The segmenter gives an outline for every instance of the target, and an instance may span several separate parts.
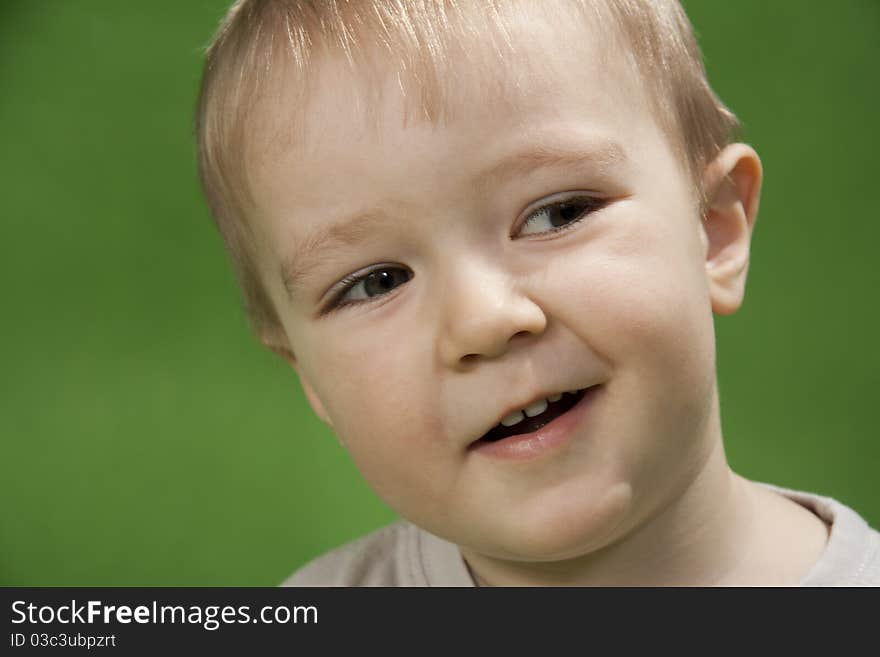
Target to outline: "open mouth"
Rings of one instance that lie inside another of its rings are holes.
[[[541,402],[520,412],[521,419],[516,418],[516,413],[506,418],[499,424],[482,436],[474,445],[485,442],[496,442],[512,436],[531,433],[540,429],[568,411],[580,401],[588,389],[584,389],[563,393],[555,399],[548,398],[542,402],[547,406],[541,412],[540,408]]]

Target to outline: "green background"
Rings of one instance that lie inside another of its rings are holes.
[[[247,332],[232,275],[198,189],[190,124],[203,51],[226,2],[6,1],[0,4],[0,271],[3,281],[0,418],[0,585],[272,585],[309,558],[394,518],[366,486],[336,442],[308,410],[293,374],[281,360],[259,347]],[[880,527],[880,500],[875,485],[880,458],[876,420],[878,381],[878,144],[880,3],[869,0],[843,2],[739,0],[686,3],[703,45],[712,84],[745,122],[747,138],[763,156],[766,176],[745,305],[737,315],[716,319],[723,421],[732,467],[751,478],[836,496]]]

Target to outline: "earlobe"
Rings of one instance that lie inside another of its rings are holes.
[[[313,411],[323,423],[333,429],[333,425],[321,401],[315,392],[315,390],[301,372],[297,369],[301,386],[310,405]]]
[[[279,334],[264,332],[260,336],[260,342],[265,346],[285,360],[293,368],[297,375],[308,402],[312,409],[320,420],[332,428],[333,426],[323,405],[313,388],[304,375],[289,344],[287,337]]]
[[[741,306],[744,296],[749,260],[751,238],[758,210],[762,175],[761,163],[757,153],[749,145],[738,143],[727,146],[705,169],[703,179],[706,200],[704,217],[700,228],[705,254],[705,265],[713,312],[720,315],[732,314]]]
[[[285,360],[296,370],[296,360],[287,337],[281,329],[275,328],[262,327],[259,331],[259,341],[266,347]]]

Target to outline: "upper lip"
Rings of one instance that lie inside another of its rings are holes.
[[[593,384],[579,387],[558,388],[550,392],[544,392],[532,396],[524,402],[517,402],[507,407],[497,418],[493,423],[488,426],[475,440],[479,440],[500,423],[502,419],[515,412],[520,411],[532,404],[540,400],[548,398],[554,395],[558,395],[583,389],[591,386]]]

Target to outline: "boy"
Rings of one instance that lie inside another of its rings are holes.
[[[732,141],[736,120],[709,88],[689,23],[676,1],[621,0],[518,1],[241,1],[232,8],[209,51],[198,116],[201,175],[208,198],[239,275],[251,320],[261,340],[292,364],[315,413],[333,429],[376,492],[405,519],[313,561],[286,581],[292,585],[880,585],[880,537],[853,511],[832,500],[749,482],[729,470],[722,445],[712,314],[733,314],[742,302],[761,183],[761,162],[752,147]]]

